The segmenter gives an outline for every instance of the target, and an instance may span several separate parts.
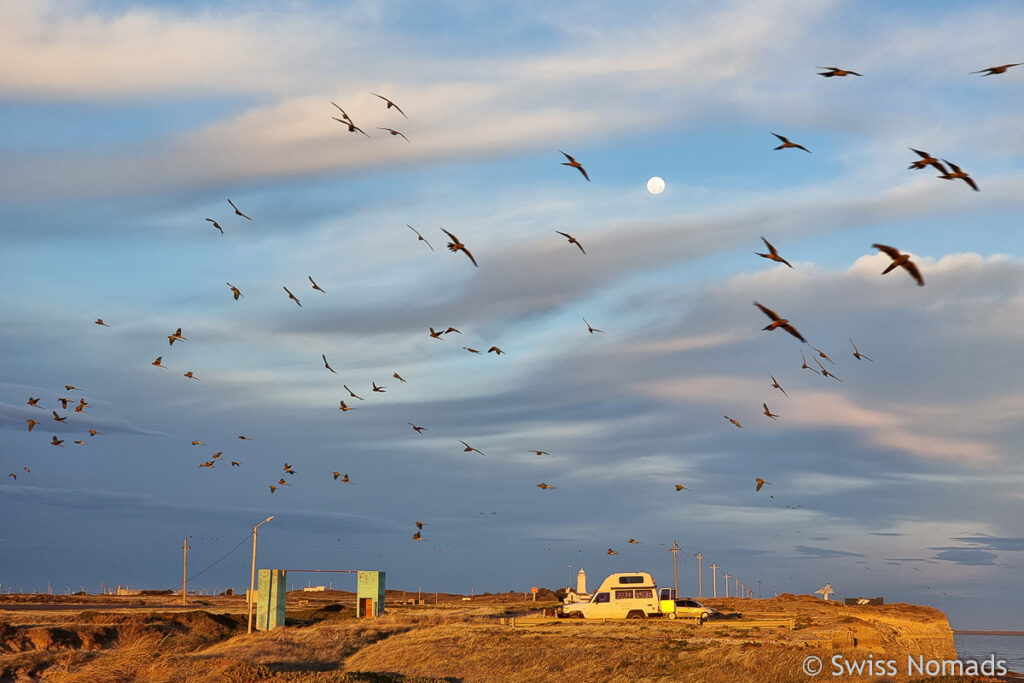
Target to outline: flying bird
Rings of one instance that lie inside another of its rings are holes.
[[[416,526],[418,530],[422,530],[423,527],[425,523],[421,521],[415,521],[414,523]]]
[[[221,459],[223,452],[224,451],[220,451],[213,453],[211,457],[215,460],[217,460]]]
[[[910,254],[901,254],[896,248],[889,246],[875,243],[871,246],[885,253],[893,259],[892,263],[882,272],[883,276],[899,266],[903,267],[917,282],[919,286],[924,286],[924,281],[916,265],[910,259]]]
[[[482,455],[487,455],[479,450],[471,446],[464,441],[460,441],[465,447],[463,452],[476,452]]]
[[[344,120],[347,121],[351,121],[351,119],[345,111],[345,110],[335,103],[336,102],[331,101],[331,104],[337,108],[341,113]]]
[[[337,374],[337,372],[331,367],[326,358],[325,354],[322,354],[322,358],[324,363],[325,368],[332,372],[332,373]]]
[[[277,489],[278,487],[274,485],[269,485],[270,492],[273,494]]]
[[[726,419],[738,428],[742,428],[742,426],[739,422],[739,421],[726,415],[726,416],[723,417]]]
[[[770,375],[772,382],[772,387],[780,390],[788,399],[788,395],[778,382],[774,376]]]
[[[214,468],[215,466],[214,462],[212,461],[207,461],[200,464],[198,468]]]
[[[420,426],[418,426],[413,423],[409,422],[408,424],[413,428],[413,430],[422,435],[422,431],[426,430],[427,428]]]
[[[603,333],[605,331],[595,328],[594,328],[587,322],[585,318],[583,318],[583,320],[587,326],[588,328],[588,332],[592,334],[596,332],[601,332]]]
[[[403,383],[406,383],[406,380],[402,377],[396,372],[391,376],[396,379]]]
[[[286,462],[287,463],[284,463],[283,469],[287,474],[294,475],[295,471],[294,470],[290,464]]]
[[[311,282],[312,288],[312,289],[325,293],[325,290],[324,290],[313,280],[311,276],[308,276],[309,281]]]
[[[471,261],[474,266],[478,267],[478,265],[470,251],[466,247],[455,235],[443,228],[439,228],[453,240],[447,244],[447,247],[453,254],[459,251],[463,251]]]
[[[492,353],[492,352],[499,356],[505,353],[501,348],[496,346],[493,346],[488,349],[487,353]]]
[[[441,334],[456,333],[462,334],[461,331],[456,328],[450,326],[446,329]]]
[[[476,354],[480,354],[480,351],[471,347],[463,346],[464,347],[461,347],[469,352]]]
[[[90,436],[94,436],[101,433],[99,430],[94,429],[90,429],[89,432]]]
[[[815,358],[814,360],[819,367],[822,375],[826,377],[830,377],[836,380],[841,382],[842,380],[833,374],[829,371]]]
[[[211,222],[214,228],[219,230],[222,235],[224,234],[223,228],[220,225],[216,220],[209,218],[205,218],[206,221]]]
[[[983,73],[983,77],[1005,73],[1009,68],[1020,65],[1024,63],[1013,63],[1009,64],[1005,64],[1000,66],[991,67],[970,73],[972,74]]]
[[[241,440],[252,440],[252,438],[245,435],[237,435],[239,436],[235,437]]]
[[[294,301],[300,307],[301,307],[301,303],[297,297],[288,290],[288,288],[283,286],[284,291],[287,293],[289,298]]]
[[[334,117],[330,117],[333,119],[341,123],[347,127],[349,132],[357,132],[361,133],[368,138],[371,137],[363,130],[357,126],[349,119],[345,120]]]
[[[78,390],[76,391],[80,391],[82,390],[73,385],[66,384],[64,387],[67,391]]]
[[[227,200],[228,202],[234,210],[235,214],[248,220],[252,220],[250,217],[238,209],[238,207],[228,198]]]
[[[766,484],[771,485],[771,482],[767,482],[767,481],[759,477],[755,478],[756,482],[756,487],[755,491],[760,491],[762,487]]]
[[[388,132],[393,136],[400,136],[405,139],[407,143],[411,141],[401,132],[391,128],[383,127],[377,127],[377,129],[384,130]]]
[[[805,359],[802,349],[801,352],[802,364],[801,369],[807,369],[811,370],[814,374],[819,374],[818,371],[806,364],[806,357]]]
[[[233,467],[240,467],[240,461],[235,460],[231,460],[233,461],[230,461],[230,465]]]
[[[179,327],[173,334],[167,336],[169,341],[169,345],[172,346],[175,341],[187,341],[187,338],[182,336],[182,328]]]
[[[54,435],[52,438],[51,445],[56,446],[62,446],[63,442],[65,441],[59,439]]]
[[[854,343],[851,338],[850,342],[854,350],[853,355],[857,360],[865,359],[873,362],[873,359],[859,352],[859,351]]]
[[[340,400],[342,401],[339,401],[340,406],[340,410],[344,412],[347,411],[354,409],[346,404],[344,400]]]
[[[233,294],[233,297],[236,302],[239,298],[243,296],[239,289],[228,282],[227,285],[231,290]]]
[[[415,540],[423,540],[421,536],[421,532],[417,531],[412,535],[412,539]]]
[[[536,485],[543,490],[546,490],[556,488],[543,482],[540,483]]]
[[[33,429],[38,423],[39,422],[35,420],[31,418],[27,419],[28,426],[28,430],[30,433]]]
[[[418,236],[418,241],[422,241],[432,250],[430,251],[435,251],[431,244],[414,228],[410,225],[407,224],[407,227],[414,232]]]
[[[191,440],[191,445],[194,446],[203,445],[203,443],[201,441],[197,440],[193,440],[192,442]]]
[[[755,252],[755,254],[764,258],[785,264],[791,268],[794,268],[788,261],[780,256],[777,251],[776,248],[763,237],[761,238],[769,252],[768,254]]]
[[[549,452],[541,450],[531,449],[527,452],[531,452],[539,456],[544,455],[551,455]]]
[[[395,108],[403,117],[408,118],[407,116],[398,105],[386,97],[375,93],[370,93],[386,102],[386,109]]]
[[[352,398],[355,398],[359,400],[366,400],[361,397],[355,394],[352,390],[347,387],[347,385],[343,385],[344,389],[349,393]]]
[[[849,75],[862,76],[862,74],[853,71],[837,68],[839,67],[826,67],[820,66],[815,68],[827,70],[825,72],[817,74],[824,77],[844,77]]]
[[[640,542],[633,538],[629,538],[628,541],[629,544],[639,544]]]
[[[826,360],[834,365],[836,364],[826,353],[816,347],[811,346],[812,349],[817,352],[820,357]]]
[[[158,356],[152,363],[152,365],[166,369],[166,368],[167,367],[162,365],[162,356]]]
[[[102,326],[110,327],[110,325],[106,324],[103,320],[102,318],[98,318],[94,323],[94,324]]]
[[[811,151],[799,144],[791,142],[789,139],[781,135],[775,133],[771,133],[783,143],[773,149],[775,150],[779,150],[787,148],[797,148],[809,153]]]
[[[761,329],[769,331],[778,328],[782,328],[801,341],[806,343],[806,339],[790,324],[788,320],[779,316],[773,311],[755,301],[753,304],[761,310],[766,315],[774,321]]]
[[[199,378],[193,375],[195,374],[191,370],[184,373],[184,377],[198,381],[199,381]]]
[[[29,397],[27,403],[28,405],[40,408],[43,408],[40,406],[38,406],[38,402],[41,398],[37,398]]]
[[[944,179],[952,180],[957,179],[961,179],[971,187],[974,191],[979,191],[979,188],[973,179],[957,165],[952,163],[947,160],[943,160],[952,170],[937,177]]]
[[[907,148],[919,155],[920,159],[911,163],[907,169],[922,169],[929,165],[933,166],[937,170],[942,174],[946,174],[947,170],[943,164],[929,153],[924,151],[912,148]]]
[[[564,165],[578,169],[583,176],[587,181],[591,181],[586,171],[580,163],[572,156],[568,154],[561,150],[559,150],[568,160],[568,162],[562,162],[561,165]]]
[[[278,485],[281,486],[288,486],[290,485],[283,477],[279,479]]]
[[[441,339],[441,335],[444,334],[444,331],[436,331],[431,326],[429,329],[429,336],[436,339]]]
[[[614,555],[618,554],[617,551],[614,550],[610,548],[606,551],[606,554],[610,555]]]
[[[575,244],[584,255],[586,254],[585,250],[579,241],[573,236],[567,233],[560,231],[555,230],[556,233],[563,236],[567,238],[570,244]]]
[[[674,485],[676,491],[678,492],[684,490],[689,490],[686,486],[678,484]]]
[[[57,399],[61,404],[62,408],[66,410],[68,406],[69,398],[62,397]]]
[[[768,417],[774,420],[779,416],[771,412],[766,403],[763,403],[763,407],[764,409],[763,414]]]
[[[375,382],[372,382],[372,390],[373,392],[384,393],[386,388],[387,387],[375,385]]]

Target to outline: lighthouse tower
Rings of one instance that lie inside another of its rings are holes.
[[[581,595],[587,594],[586,581],[586,575],[584,569],[580,568],[577,578],[577,593]]]

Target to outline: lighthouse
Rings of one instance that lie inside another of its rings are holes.
[[[584,569],[581,568],[578,573],[577,580],[577,593],[581,595],[587,595],[586,580],[586,575]]]

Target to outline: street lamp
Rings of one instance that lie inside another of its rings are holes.
[[[256,568],[257,530],[262,525],[274,519],[273,514],[253,527],[253,538],[252,561],[251,577],[250,588],[247,594],[247,605],[248,621],[247,634],[251,634],[252,630],[252,612],[253,602],[252,597],[255,590]]]

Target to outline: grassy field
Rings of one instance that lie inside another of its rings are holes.
[[[917,606],[846,607],[807,596],[783,596],[769,600],[708,600],[726,614],[744,618],[708,621],[705,625],[661,619],[601,622],[521,618],[555,602],[529,602],[520,594],[475,597],[471,602],[445,595],[437,605],[397,604],[410,596],[390,596],[386,615],[372,620],[355,619],[352,594],[288,594],[288,626],[269,632],[245,633],[244,601],[239,598],[205,599],[199,609],[158,607],[156,597],[150,605],[83,605],[60,611],[25,599],[20,611],[6,611],[0,602],[0,682],[117,683],[124,681],[323,683],[341,681],[708,681],[808,681],[800,666],[810,653],[826,659],[839,652],[851,658],[905,653],[954,658],[952,633],[944,616],[934,609]],[[776,626],[781,618],[793,625]],[[759,627],[758,619],[774,619]]]

